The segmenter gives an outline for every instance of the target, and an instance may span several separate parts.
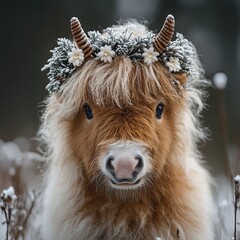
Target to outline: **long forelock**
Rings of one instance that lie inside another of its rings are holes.
[[[110,64],[102,63],[97,60],[93,60],[86,62],[82,69],[76,72],[62,87],[59,96],[66,112],[75,112],[79,110],[79,107],[88,101],[92,101],[95,105],[103,107],[110,105],[116,105],[118,108],[140,102],[153,102],[157,100],[162,100],[166,101],[171,105],[178,103],[182,96],[179,93],[180,90],[172,83],[173,79],[173,76],[167,72],[160,62],[147,66],[139,62],[132,62],[128,57],[120,57],[115,59]]]

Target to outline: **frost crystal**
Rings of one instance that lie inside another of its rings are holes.
[[[46,88],[49,92],[50,93],[58,91],[60,87],[61,82],[62,82],[69,78],[75,69],[74,65],[73,64],[69,62],[69,58],[68,53],[71,52],[74,47],[74,44],[69,40],[65,38],[59,38],[57,42],[57,47],[50,51],[52,53],[52,57],[48,60],[48,62],[42,69],[42,71],[49,69],[48,78],[50,82],[47,86]]]
[[[176,34],[176,39],[169,44],[164,52],[160,55],[158,52],[154,51],[153,44],[154,34],[150,31],[142,35],[136,35],[130,30],[128,28],[120,34],[118,32],[114,32],[112,28],[108,28],[102,34],[97,31],[88,32],[89,39],[93,52],[91,57],[106,62],[111,62],[113,57],[121,56],[124,55],[128,57],[133,61],[143,61],[149,65],[156,61],[159,61],[168,68],[170,72],[177,72],[182,71],[187,73],[189,81],[196,79],[202,74],[195,48],[191,42],[190,42],[179,33]],[[50,81],[46,88],[50,93],[59,91],[61,84],[70,77],[75,70],[84,62],[84,55],[81,49],[76,49],[72,41],[64,38],[58,38],[57,45],[52,51],[52,56],[48,61],[48,63],[41,69],[44,70],[49,69],[48,77]]]
[[[91,45],[93,48],[95,55],[98,56],[98,53],[102,51],[101,48],[107,45],[107,46],[111,46],[111,50],[113,50],[117,56],[125,55],[129,57],[130,59],[135,60],[143,60],[142,52],[143,53],[144,52],[143,48],[149,48],[152,46],[152,42],[154,35],[152,32],[148,32],[148,33],[140,37],[140,36],[136,37],[132,37],[132,32],[127,29],[120,35],[116,33],[113,32],[111,28],[107,28],[104,33],[104,36],[100,33],[97,31],[92,31],[88,32],[88,33],[90,40]]]
[[[196,59],[198,59],[197,55],[196,50],[192,43],[185,38],[182,34],[178,33],[176,33],[176,38],[175,40],[170,42],[169,46],[167,47],[165,51],[162,55],[162,61],[165,66],[167,62],[169,62],[171,57],[173,58],[177,58],[182,71],[183,71],[189,74],[192,78],[197,77],[199,77],[198,66],[196,66]]]

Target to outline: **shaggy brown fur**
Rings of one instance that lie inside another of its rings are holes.
[[[93,239],[126,240],[131,239],[142,240],[153,239],[158,236],[167,239],[203,240],[202,236],[211,236],[211,230],[207,230],[205,235],[201,234],[209,223],[211,203],[202,199],[202,194],[208,195],[210,200],[209,176],[198,162],[194,136],[193,117],[187,103],[187,91],[173,79],[177,76],[169,74],[159,62],[147,66],[124,57],[114,59],[110,64],[99,63],[96,59],[89,61],[63,86],[59,95],[55,95],[50,98],[44,120],[45,124],[44,131],[48,131],[48,139],[52,157],[52,161],[49,176],[47,182],[52,182],[45,194],[45,218],[47,222],[56,220],[55,227],[47,232],[49,239]],[[120,141],[135,141],[144,143],[151,158],[151,171],[146,175],[143,186],[130,190],[120,190],[111,188],[99,168],[99,159],[107,150],[109,144]],[[88,103],[92,107],[94,118],[87,121],[83,108],[83,103]],[[164,112],[161,120],[156,119],[155,114],[156,106],[160,103],[164,103]],[[58,201],[62,201],[62,207],[68,209],[61,213],[57,212]],[[179,75],[178,77],[183,84],[187,75]],[[61,184],[65,184],[62,189],[55,189]],[[56,206],[50,211],[51,205],[55,202]],[[61,224],[70,228],[65,227],[61,230]]]

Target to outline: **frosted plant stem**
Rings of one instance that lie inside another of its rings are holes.
[[[6,221],[6,226],[7,224],[6,229],[6,240],[10,239],[8,238],[9,234],[9,229],[10,219],[10,215],[6,213],[8,212],[5,210],[4,209],[4,213]],[[10,212],[12,210],[9,210],[9,214]]]
[[[225,99],[224,90],[220,90],[218,91],[219,95],[219,111],[222,136],[223,144],[223,153],[225,165],[228,177],[232,187],[232,190],[234,190],[234,185],[233,181],[234,177],[233,170],[232,170],[228,156],[228,133],[227,120],[227,116],[225,106]]]
[[[239,186],[239,182],[237,181],[235,181],[235,192],[234,207],[234,238],[232,239],[237,240],[237,216],[238,204],[240,197]]]
[[[236,186],[238,184],[235,183],[235,195],[234,210],[234,240],[238,239],[236,237],[236,225],[237,219],[236,221],[237,217],[237,198],[236,194],[237,196],[236,192],[237,188],[236,190],[237,187]]]

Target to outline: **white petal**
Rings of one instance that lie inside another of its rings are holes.
[[[106,56],[104,58],[103,56],[103,61],[106,63],[108,60]]]
[[[112,57],[108,55],[107,57],[107,61],[110,62],[112,61]]]
[[[143,48],[144,52],[147,53],[148,51],[148,49],[147,48]]]
[[[78,49],[75,51],[79,54],[82,54],[82,52],[83,54],[82,49]]]
[[[82,63],[84,61],[84,57],[83,56],[79,56],[79,59]]]
[[[115,52],[111,50],[109,53],[110,56],[113,57],[115,56]]]
[[[111,46],[105,45],[105,50],[110,52],[111,50]]]
[[[152,46],[151,48],[150,46],[149,51],[154,52],[154,50]]]
[[[150,58],[147,62],[148,65],[151,65],[152,64],[152,60]]]
[[[96,55],[99,57],[103,57],[104,56],[104,52],[102,51],[101,51]]]
[[[72,48],[72,53],[75,54],[77,53],[77,49],[76,48]]]
[[[78,58],[76,61],[75,59],[75,66],[80,66],[81,64],[81,63]]]
[[[68,57],[72,57],[73,55],[73,53],[72,52],[68,52]]]
[[[152,64],[151,63],[151,59],[147,57],[145,59],[144,57],[144,62],[148,65]]]
[[[152,56],[152,60],[153,62],[158,61],[158,60],[156,56]]]
[[[73,63],[74,62],[74,58],[72,57],[70,57],[68,61],[70,62],[68,63]]]

